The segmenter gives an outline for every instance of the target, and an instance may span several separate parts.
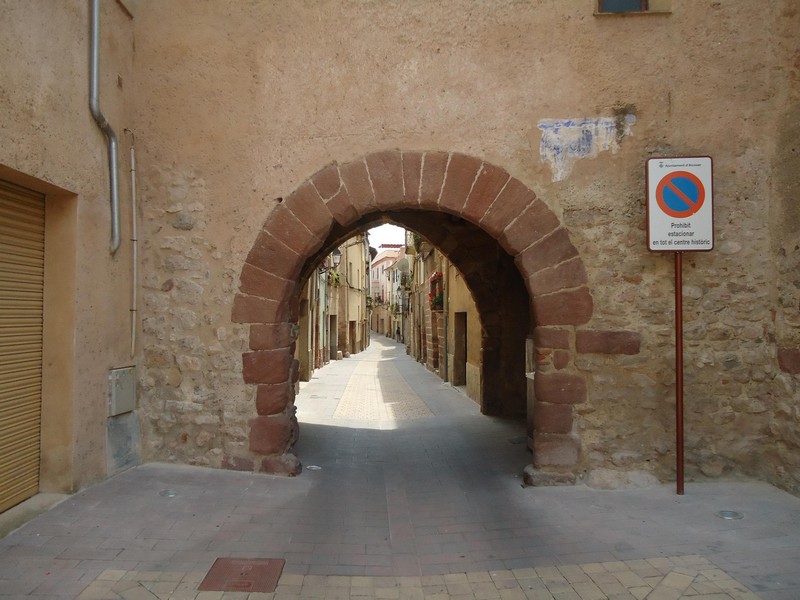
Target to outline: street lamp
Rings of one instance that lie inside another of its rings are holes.
[[[330,254],[332,261],[332,266],[321,265],[319,268],[320,273],[324,273],[332,269],[336,269],[339,265],[341,260],[341,252],[338,247]]]

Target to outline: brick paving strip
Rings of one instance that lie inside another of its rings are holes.
[[[222,592],[196,591],[205,576],[202,572],[181,573],[173,572],[108,570],[103,572],[78,596],[79,600],[286,600],[298,598],[321,598],[334,600],[347,598],[408,599],[443,599],[447,598],[521,600],[758,600],[759,596],[750,591],[704,557],[693,555],[622,561],[474,572],[412,577],[386,577],[303,575],[283,573],[275,593]]]

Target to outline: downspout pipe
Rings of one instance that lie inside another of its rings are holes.
[[[115,132],[100,109],[99,100],[99,0],[91,0],[90,75],[90,110],[94,119],[107,138],[108,142],[111,224],[111,241],[110,252],[113,256],[120,247],[119,184],[117,173],[117,158],[118,140]]]
[[[138,278],[138,247],[137,224],[137,205],[136,182],[135,137],[134,132],[128,129],[124,129],[124,133],[128,133],[131,137],[130,154],[130,179],[131,201],[131,232],[132,254],[131,258],[132,268],[131,305],[130,339],[131,343],[130,352],[131,357],[135,357],[137,321],[137,300]]]

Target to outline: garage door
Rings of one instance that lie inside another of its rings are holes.
[[[36,494],[39,484],[42,360],[43,288],[44,276],[44,197],[33,192],[0,181],[0,512]]]

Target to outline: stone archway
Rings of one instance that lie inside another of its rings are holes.
[[[586,382],[574,369],[575,326],[589,322],[594,306],[582,260],[557,216],[527,186],[503,169],[474,157],[457,153],[388,151],[377,152],[344,164],[333,163],[319,170],[276,206],[267,219],[247,257],[240,276],[240,291],[234,299],[232,321],[250,324],[250,351],[243,354],[243,376],[246,383],[256,385],[256,417],[250,421],[250,456],[227,456],[225,467],[297,475],[301,464],[290,451],[298,433],[293,401],[298,372],[294,354],[299,286],[305,272],[366,216],[393,211],[425,211],[451,214],[471,223],[496,240],[514,262],[528,292],[535,333],[532,343],[537,350],[535,389],[536,398],[534,446],[534,465],[566,471],[578,463],[580,444],[573,424],[573,406],[586,400]]]

